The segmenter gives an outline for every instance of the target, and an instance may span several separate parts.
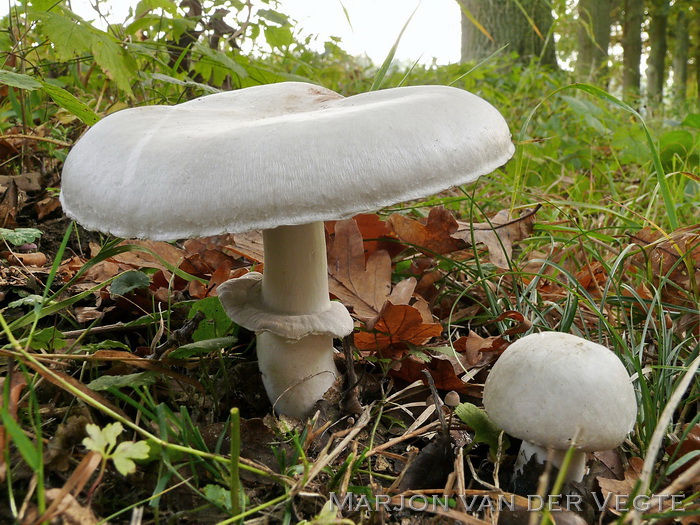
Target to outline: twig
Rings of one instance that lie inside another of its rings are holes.
[[[364,457],[370,457],[383,451],[395,445],[431,430],[441,425],[439,421],[434,421],[412,432],[403,434],[403,435],[388,441],[371,449]]]
[[[433,379],[429,371],[424,369],[422,372],[427,378],[428,382],[433,398],[442,431],[445,436],[449,436],[449,427],[445,418],[445,416],[441,406],[442,405],[442,401],[439,396]]]
[[[355,437],[369,422],[372,404],[364,410],[364,411],[348,435],[337,445],[333,451],[318,459],[308,473],[308,474],[298,481],[290,492],[290,496],[295,496],[310,482],[331,462],[342,452]],[[332,438],[328,443],[332,443]]]
[[[51,143],[59,146],[66,147],[72,147],[73,144],[46,137],[41,137],[32,135],[24,134],[8,134],[6,135],[0,135],[0,139],[27,139]]]
[[[340,403],[341,411],[345,414],[349,414],[358,415],[362,414],[362,406],[359,400],[357,390],[358,380],[354,368],[353,349],[352,334],[345,337],[342,342],[346,366],[344,386]]]

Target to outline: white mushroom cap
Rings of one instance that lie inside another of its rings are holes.
[[[575,448],[586,451],[610,450],[620,445],[632,429],[636,418],[637,409],[635,393],[628,373],[619,358],[606,347],[569,334],[554,332],[547,332],[525,336],[506,349],[491,370],[484,387],[484,407],[494,423],[511,435],[534,444],[555,449],[567,449],[575,438]]]
[[[61,202],[66,214],[88,228],[120,236],[164,240],[238,232],[343,218],[435,193],[452,186],[470,182],[504,164],[514,154],[508,126],[497,110],[481,98],[462,90],[444,86],[414,86],[376,91],[346,98],[316,85],[292,82],[246,88],[207,96],[174,106],[148,106],[119,111],[102,119],[76,143],[63,168]]]

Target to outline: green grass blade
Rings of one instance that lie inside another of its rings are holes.
[[[381,86],[394,57],[399,44],[404,33],[416,12],[419,6],[417,6],[409,17],[405,23],[382,65],[377,72],[373,81],[370,91],[374,91],[380,89]]]

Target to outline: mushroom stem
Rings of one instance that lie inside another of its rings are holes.
[[[333,337],[326,335],[308,335],[299,340],[295,340],[279,336],[269,332],[258,332],[256,336],[256,347],[259,367],[267,394],[276,412],[300,418],[307,416],[315,404],[335,382],[338,373],[333,360]]]
[[[265,266],[262,284],[262,299],[264,306],[272,312],[292,316],[326,312],[330,306],[324,225],[322,221],[308,224],[296,226],[283,226],[263,232]],[[298,339],[289,338],[266,331],[257,333],[256,346],[259,366],[268,396],[277,412],[301,418],[307,415],[315,404],[334,383],[338,373],[333,360],[333,336],[328,334],[311,334]]]
[[[539,464],[544,464],[548,458],[549,450],[546,448],[523,440],[515,465],[514,475],[518,476],[522,475],[525,466],[531,459],[534,455],[534,460]],[[573,454],[566,473],[565,483],[580,482],[585,474],[585,467],[586,455],[584,451],[576,449]],[[562,450],[552,449],[551,462],[557,469],[561,469],[567,450]]]
[[[322,312],[327,309],[330,302],[329,295],[325,235],[323,222],[314,222],[309,224],[294,226],[283,226],[263,231],[263,238],[265,258],[264,265],[264,276],[262,284],[262,296],[264,304],[273,312],[294,315]]]

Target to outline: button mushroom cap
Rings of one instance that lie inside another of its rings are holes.
[[[254,87],[211,95],[174,106],[150,106],[124,110],[105,117],[88,131],[71,150],[63,167],[61,201],[65,213],[87,228],[120,236],[167,240],[264,229],[265,276],[251,275],[221,284],[217,290],[228,315],[241,326],[257,332],[257,356],[267,392],[277,411],[302,418],[336,379],[332,340],[352,333],[353,321],[343,305],[329,301],[324,220],[336,220],[438,192],[452,186],[468,183],[504,164],[515,152],[507,125],[500,113],[485,100],[459,89],[443,86],[418,86],[383,90],[345,98],[334,92],[312,84],[290,82]]]
[[[581,451],[599,451],[612,449],[620,445],[632,429],[636,419],[637,409],[635,393],[629,375],[619,358],[606,347],[572,335],[558,332],[546,332],[525,336],[508,347],[493,367],[485,383],[483,397],[485,409],[495,424],[510,434],[527,442],[546,449],[567,450],[572,444]]]

